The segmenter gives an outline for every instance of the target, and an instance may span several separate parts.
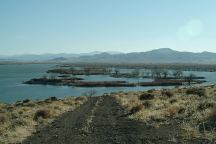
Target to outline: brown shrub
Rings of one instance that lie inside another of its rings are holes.
[[[202,132],[206,131],[204,130],[211,131],[215,131],[216,133],[216,108],[215,105],[212,109],[211,114],[210,112],[207,116],[206,114],[205,122],[200,123],[199,126],[199,130]]]
[[[155,91],[155,89],[151,89],[146,92],[151,93]]]
[[[50,97],[50,100],[53,101],[57,101],[59,99],[56,97]]]
[[[52,101],[57,101],[59,99],[56,97],[50,97],[46,99],[45,100],[44,102],[48,103],[52,103]]]
[[[173,93],[169,91],[165,90],[162,90],[161,93],[164,97],[165,96],[169,97],[169,98],[173,96]]]
[[[78,97],[77,96],[75,100],[78,101],[82,101],[86,100],[86,97],[82,96]]]
[[[173,116],[177,114],[179,110],[177,107],[172,107],[167,110],[169,114],[169,116],[173,117]]]
[[[169,102],[172,104],[177,102],[177,99],[171,99]]]
[[[0,124],[4,124],[7,120],[7,118],[6,114],[0,113]]]
[[[27,103],[31,101],[29,99],[25,99],[24,101],[23,99],[23,103]]]
[[[24,103],[23,106],[32,107],[36,106],[36,103],[34,102],[27,102],[29,103]]]
[[[34,120],[36,120],[40,117],[45,119],[48,118],[52,117],[53,115],[52,116],[52,111],[47,109],[42,109],[40,110],[39,110],[35,113]]]
[[[154,99],[154,95],[149,93],[144,93],[140,95],[139,99],[142,100],[149,100]]]
[[[178,110],[178,114],[183,114],[185,112],[185,108],[181,108]]]
[[[203,88],[190,88],[186,90],[186,94],[192,94],[200,96],[205,96],[205,89]]]
[[[198,105],[197,110],[201,111],[206,109],[209,108],[213,108],[214,106],[214,104],[212,103],[207,102],[203,102]]]
[[[150,108],[152,106],[152,102],[147,100],[147,102],[146,100],[143,104],[145,108]]]
[[[145,107],[141,104],[139,105],[138,105],[134,107],[130,110],[130,113],[133,114],[138,112],[144,108]]]
[[[207,115],[208,119],[214,119],[216,122],[216,105],[214,105],[211,111],[211,113],[209,113],[208,117]]]

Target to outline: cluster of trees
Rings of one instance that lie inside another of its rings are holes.
[[[183,72],[179,70],[176,70],[172,71],[172,72],[165,69],[155,69],[143,71],[141,71],[138,69],[134,69],[130,74],[135,77],[139,77],[154,78],[154,79],[167,78],[170,76],[175,78],[179,78],[179,79],[183,77]],[[115,68],[113,71],[114,74],[117,75],[121,74],[119,69]]]
[[[150,64],[142,63],[136,64],[120,63],[122,64],[115,63],[117,64],[111,63],[72,63],[74,64],[66,65],[64,66],[70,67],[74,66],[75,67],[88,67],[105,68],[111,68],[128,69],[163,69],[172,70],[189,71],[208,71],[212,72],[216,71],[216,65],[214,64],[175,64],[177,63],[169,64]]]
[[[187,75],[189,76],[184,76],[183,71],[179,70],[174,70],[170,71],[166,69],[155,69],[143,71],[141,71],[138,69],[134,69],[131,73],[127,73],[131,75],[129,76],[136,77],[145,78],[162,79],[181,79],[188,83],[190,86],[191,82],[193,82],[196,77],[196,75],[191,73],[191,74]],[[120,70],[116,68],[113,70],[113,74],[116,76],[120,76],[121,74]]]
[[[43,75],[43,77],[41,78],[46,79],[53,79],[51,80],[56,79],[57,79],[57,75],[51,74],[53,75]]]
[[[138,68],[134,68],[130,73],[122,73],[118,67],[109,67],[91,66],[86,66],[88,65],[81,67],[81,69],[75,69],[75,68],[71,66],[68,70],[73,71],[77,71],[82,72],[82,73],[87,75],[96,74],[106,74],[111,75],[116,77],[120,77],[137,78],[143,78],[162,79],[179,79],[183,80],[189,84],[191,84],[191,82],[193,82],[197,75],[191,74],[187,76],[184,76],[183,71],[179,69],[171,70],[163,68],[155,68],[144,70],[144,71]],[[45,76],[42,78],[51,79],[56,79],[57,76],[53,75],[49,75],[51,76]]]
[[[169,71],[165,69],[154,69],[156,70],[151,70],[151,77],[157,79],[164,78],[168,78],[170,76],[174,78],[179,79],[183,77],[183,72],[181,70],[177,70]]]

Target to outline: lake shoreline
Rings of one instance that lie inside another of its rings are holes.
[[[124,87],[102,87],[102,85],[97,87],[87,86],[87,85],[92,83],[85,83],[86,87],[63,86],[59,85],[55,86],[49,85],[35,85],[21,84],[24,82],[34,78],[40,78],[46,77],[51,78],[53,77],[63,79],[77,77],[74,75],[67,75],[47,73],[46,72],[51,69],[55,69],[63,66],[64,65],[48,64],[17,64],[13,65],[0,65],[0,70],[1,68],[0,75],[1,80],[0,83],[0,94],[1,92],[0,101],[2,102],[9,103],[13,103],[19,100],[30,99],[37,99],[42,100],[47,98],[51,96],[55,96],[59,98],[63,98],[69,95],[80,96],[91,90],[95,90],[97,95],[101,95],[104,93],[108,93],[122,91],[139,91],[153,89],[158,89],[163,87],[165,88],[174,87],[172,86],[142,86],[144,87],[139,86],[135,87],[136,86]],[[92,82],[115,81],[126,81],[130,83],[152,82],[154,79],[147,77],[142,78],[137,78],[133,76],[132,78],[121,78],[121,74],[120,73],[131,73],[134,70],[126,69],[120,69],[119,75],[114,75],[120,78],[111,77],[108,75],[77,75],[78,78],[86,79],[84,81],[88,82]],[[202,83],[201,85],[213,84],[216,81],[214,72],[193,72],[196,76],[200,78],[205,77],[206,82]],[[186,76],[192,73],[184,71],[183,74]],[[168,79],[172,78],[175,78],[171,75],[168,75],[167,78]],[[144,69],[144,72],[149,71]],[[86,69],[87,73],[89,69]],[[139,72],[142,74],[142,71]],[[170,73],[172,74],[172,70]]]

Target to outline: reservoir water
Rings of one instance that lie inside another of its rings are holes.
[[[163,88],[161,87],[116,87],[84,88],[77,87],[61,86],[30,85],[22,84],[22,82],[33,78],[37,78],[42,76],[46,74],[46,71],[50,69],[55,68],[55,64],[12,64],[10,65],[0,65],[0,102],[7,103],[12,103],[21,100],[27,99],[31,99],[35,100],[37,99],[41,100],[49,97],[54,96],[61,98],[69,96],[78,96],[82,95],[86,92],[92,90],[96,90],[96,95],[100,95],[104,93],[123,91],[140,91],[145,90]],[[92,81],[115,80],[123,80],[131,82],[147,81],[151,81],[151,79],[142,79],[134,78],[130,79],[124,78],[112,78],[108,76],[101,75],[97,76],[82,76],[85,80]],[[206,81],[205,85],[208,84],[216,84],[216,72],[191,72],[198,76],[202,76],[206,77]],[[184,72],[187,73],[192,73],[190,72]]]

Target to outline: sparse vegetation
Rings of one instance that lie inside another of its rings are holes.
[[[129,118],[145,122],[148,125],[170,125],[174,120],[176,124],[175,127],[181,127],[181,132],[180,136],[185,139],[191,140],[194,139],[205,139],[210,141],[215,140],[216,134],[216,92],[216,86],[205,86],[207,87],[202,87],[176,88],[168,90],[157,90],[151,91],[151,99],[146,99],[150,93],[142,92],[136,92],[113,94],[113,95],[122,106],[130,113]]]
[[[2,113],[0,113],[0,124],[4,124],[7,120],[7,118],[6,114]]]
[[[161,90],[161,94],[164,96],[171,97],[173,96],[173,93],[171,91],[165,90]]]
[[[205,96],[205,89],[203,88],[198,88],[194,87],[192,88],[188,88],[186,91],[187,94],[191,94],[201,96]]]
[[[140,95],[139,99],[142,100],[149,100],[154,99],[154,95],[150,93],[144,93]]]
[[[132,108],[131,109],[130,111],[132,115],[133,114],[136,113],[142,110],[144,107],[142,104],[140,104]]]
[[[82,96],[84,97],[69,97],[61,100],[56,98],[57,97],[52,97],[43,101],[32,101],[28,99],[18,102],[14,104],[0,104],[0,143],[19,143],[28,136],[35,132],[38,129],[42,128],[53,121],[56,117],[60,116],[62,113],[73,110],[82,104],[86,101],[87,101],[87,97]]]
[[[96,90],[90,90],[85,92],[82,94],[82,95],[90,97],[95,95],[97,93]]]
[[[48,119],[46,118],[51,118],[53,116],[53,112],[51,110],[47,109],[41,109],[37,111],[34,116],[34,120],[38,120],[39,118]]]

